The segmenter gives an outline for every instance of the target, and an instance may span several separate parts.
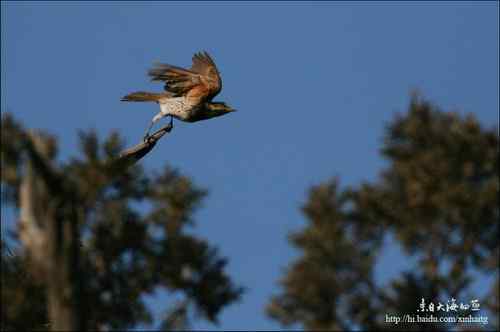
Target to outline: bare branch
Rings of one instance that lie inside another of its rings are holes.
[[[147,140],[140,143],[124,151],[120,154],[118,158],[113,161],[113,166],[124,169],[127,168],[142,158],[153,149],[159,139],[163,137],[167,133],[171,131],[173,127],[170,123],[166,125],[151,135]]]

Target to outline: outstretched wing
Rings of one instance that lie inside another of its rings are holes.
[[[195,54],[192,59],[192,66],[190,70],[167,64],[158,64],[147,73],[155,81],[166,81],[165,89],[177,95],[185,95],[195,88],[200,93],[206,94],[209,100],[219,93],[222,87],[221,77],[213,60],[206,52]]]

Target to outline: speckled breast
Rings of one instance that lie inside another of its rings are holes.
[[[161,112],[165,115],[171,115],[176,118],[183,121],[189,121],[197,111],[199,107],[188,102],[188,100],[184,97],[177,97],[175,98],[170,98],[165,100],[160,103]]]

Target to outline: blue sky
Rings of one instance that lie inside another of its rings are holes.
[[[145,73],[155,60],[188,67],[194,51],[207,50],[212,54],[222,74],[224,87],[217,99],[225,101],[240,111],[209,121],[192,124],[176,122],[172,135],[162,141],[142,162],[147,169],[159,169],[167,163],[177,168],[211,193],[196,216],[197,225],[193,232],[216,245],[230,261],[228,271],[235,281],[248,289],[241,302],[227,308],[220,316],[220,329],[278,329],[279,325],[264,316],[264,307],[271,295],[278,292],[277,283],[287,265],[298,254],[287,243],[286,234],[305,225],[299,209],[310,186],[337,174],[343,185],[355,185],[365,180],[374,180],[385,164],[378,152],[386,124],[398,112],[406,111],[410,89],[417,88],[426,97],[448,110],[474,113],[484,125],[491,127],[498,122],[498,2],[476,2],[370,3],[366,2],[310,3],[305,2],[273,3],[190,2],[186,3],[137,2],[2,2],[1,32],[1,110],[11,112],[29,127],[46,129],[59,137],[62,160],[74,155],[77,145],[76,129],[96,128],[102,136],[117,129],[130,145],[137,143],[158,107],[153,104],[125,104],[119,100],[126,93],[137,90],[160,91],[162,86],[149,82]],[[377,270],[377,278],[384,281],[407,264],[395,245],[389,245]],[[217,327],[198,320],[193,328],[212,329]],[[164,304],[164,295],[151,301],[157,309]]]

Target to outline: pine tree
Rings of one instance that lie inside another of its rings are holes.
[[[269,316],[285,325],[299,323],[307,329],[335,330],[364,329],[448,329],[453,327],[468,328],[470,324],[447,325],[442,323],[401,323],[397,325],[385,321],[385,313],[393,315],[417,314],[421,300],[445,303],[452,298],[468,302],[474,295],[471,286],[478,274],[496,276],[496,281],[485,298],[479,298],[482,315],[489,313],[490,323],[486,328],[498,327],[499,215],[498,200],[499,186],[497,129],[484,129],[472,115],[462,116],[456,113],[444,112],[420,97],[413,96],[406,115],[398,115],[388,126],[381,153],[389,161],[389,165],[373,183],[366,182],[356,187],[341,189],[338,177],[313,187],[302,209],[307,221],[305,228],[290,235],[290,243],[303,253],[288,269],[281,281],[282,293],[272,297],[267,309]],[[400,245],[408,257],[417,260],[416,266],[382,285],[375,282],[374,271],[387,236],[392,236]],[[486,326],[472,325],[476,329]]]
[[[178,171],[168,166],[157,172],[145,171],[138,163],[125,169],[116,162],[118,154],[123,148],[123,140],[115,132],[101,142],[94,131],[79,132],[81,156],[62,162],[57,160],[57,139],[46,133],[26,129],[6,113],[2,118],[1,170],[2,174],[2,206],[14,209],[19,217],[11,242],[18,248],[14,254],[8,253],[2,237],[2,302],[9,305],[2,306],[2,330],[94,330],[131,328],[139,324],[152,323],[152,314],[141,298],[160,288],[182,295],[182,300],[168,309],[161,324],[165,328],[187,328],[195,314],[215,323],[221,309],[239,299],[243,288],[234,285],[224,270],[228,260],[221,256],[215,246],[187,232],[188,228],[194,226],[193,214],[207,193]]]

